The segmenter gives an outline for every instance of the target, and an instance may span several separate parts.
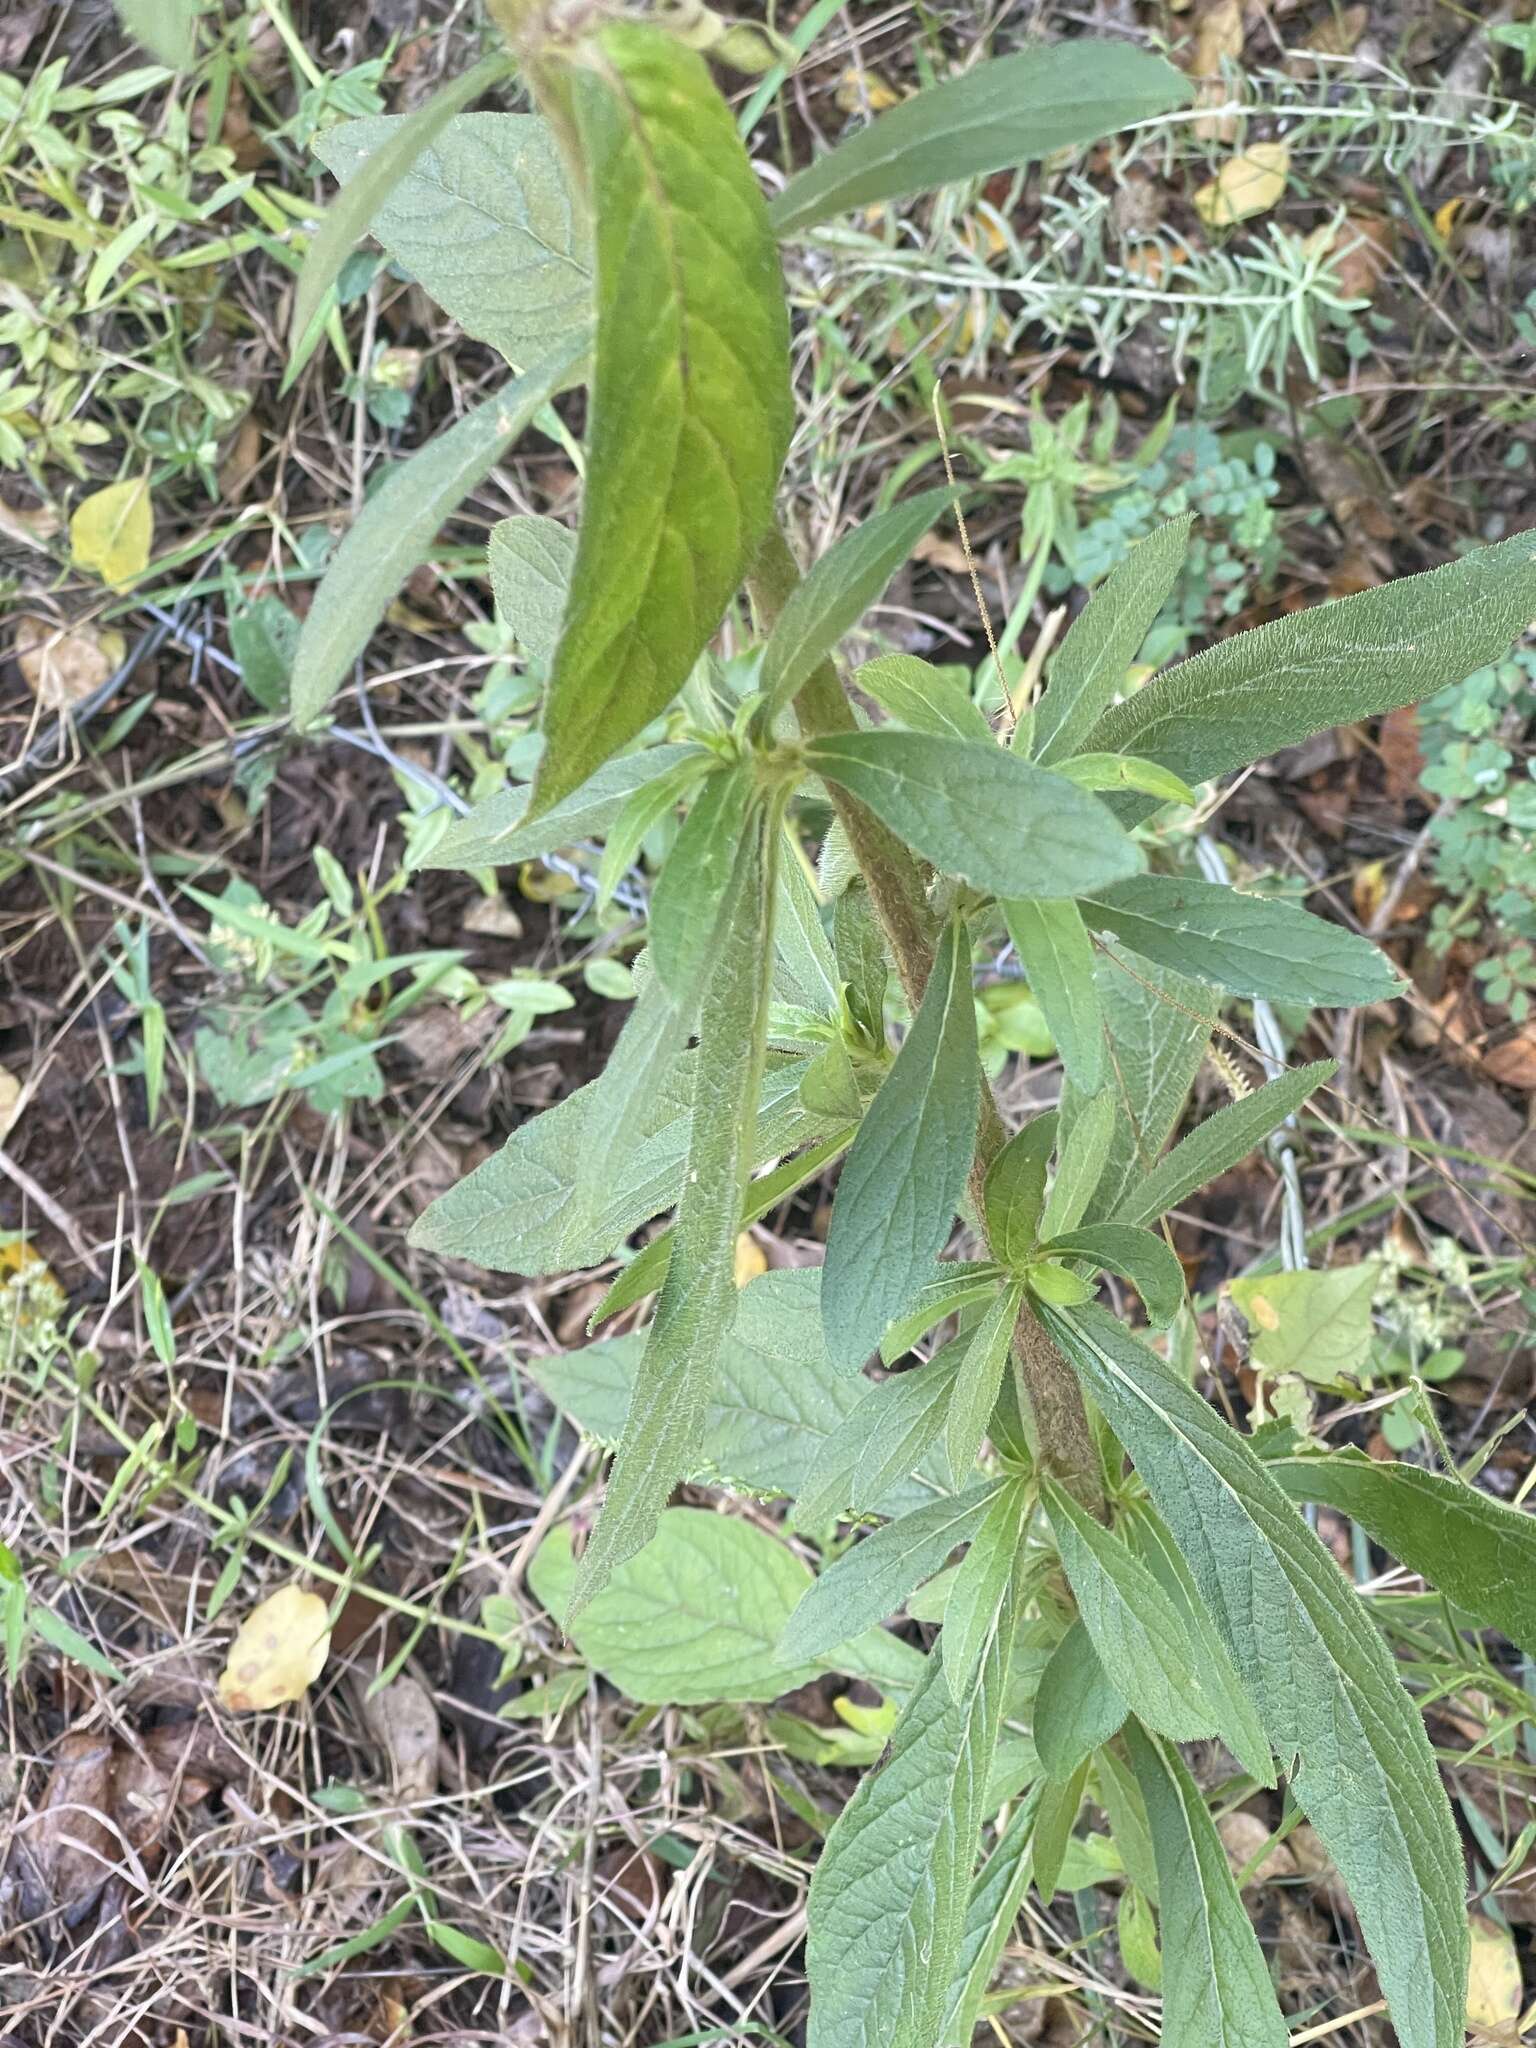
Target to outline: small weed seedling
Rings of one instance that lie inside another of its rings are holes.
[[[913,657],[876,658],[843,686],[836,650],[953,498],[944,487],[897,499],[801,573],[775,519],[775,492],[796,419],[779,245],[886,200],[1005,169],[1186,104],[1181,76],[1128,44],[1070,41],[985,62],[882,113],[766,200],[704,57],[667,23],[608,6],[492,0],[510,45],[409,117],[329,129],[324,150],[344,189],[313,238],[294,309],[298,353],[324,329],[348,252],[365,228],[464,326],[518,366],[508,384],[386,477],[334,554],[294,653],[292,717],[313,731],[393,595],[454,508],[565,389],[588,388],[581,531],[524,516],[492,536],[497,599],[527,648],[548,648],[541,754],[530,786],[492,796],[436,839],[429,862],[473,872],[601,839],[611,880],[662,818],[683,818],[655,885],[632,1011],[601,1076],[535,1119],[420,1219],[419,1246],[529,1276],[601,1264],[669,1209],[676,1219],[626,1265],[598,1318],[656,1296],[649,1327],[581,1398],[617,1446],[600,1515],[580,1560],[551,1538],[532,1579],[590,1659],[639,1700],[772,1700],[826,1668],[872,1675],[889,1700],[833,1759],[874,1761],[823,1843],[809,1895],[811,2048],[951,2048],[967,2042],[1026,1888],[1057,1890],[1085,1799],[1109,1813],[1125,1875],[1121,1944],[1129,1966],[1162,1978],[1164,2040],[1183,2048],[1286,2048],[1287,2026],[1205,1799],[1177,1745],[1219,1736],[1241,1793],[1284,1779],[1346,1883],[1403,2048],[1460,2043],[1469,1956],[1462,1849],[1423,1725],[1384,1635],[1298,1510],[1322,1502],[1347,1515],[1471,1617],[1536,1653],[1536,1529],[1456,1476],[1319,1451],[1279,1422],[1240,1434],[1097,1291],[1103,1270],[1130,1283],[1154,1332],[1186,1318],[1183,1275],[1159,1219],[1266,1139],[1333,1071],[1320,1061],[1241,1096],[1165,1153],[1225,994],[1287,1006],[1371,1004],[1401,985],[1375,948],[1289,903],[1150,870],[1144,822],[1206,783],[1325,729],[1420,700],[1504,656],[1536,612],[1536,539],[1522,534],[1427,574],[1258,627],[1120,694],[1186,563],[1187,515],[1130,545],[1054,653],[1038,703],[1013,701],[995,729],[962,688]],[[972,959],[1011,942],[1065,1065],[1061,1106],[1009,1133],[981,1076]],[[740,1230],[841,1157],[824,1267],[736,1283]],[[704,1474],[794,1502],[794,1528],[836,1559],[815,1576],[759,1525],[666,1505],[679,1480]],[[939,1573],[914,1606],[943,1627],[926,1659],[878,1625]],[[462,112],[515,63],[539,114]],[[961,1335],[877,1385],[860,1376],[953,1318]],[[692,1635],[635,1620],[686,1587]],[[883,1015],[893,969],[913,1019],[893,1057]],[[976,1258],[944,1257],[958,1215],[981,1244]],[[839,1552],[831,1531],[849,1517],[881,1524]],[[735,607],[737,655],[717,662],[710,645]],[[823,839],[818,881],[802,848],[812,824]]]

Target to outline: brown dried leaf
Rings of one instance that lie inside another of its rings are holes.
[[[23,677],[46,711],[65,710],[85,700],[111,676],[124,659],[125,645],[122,634],[110,629],[99,630],[84,623],[73,627],[61,626],[29,613],[18,621],[13,651]]]
[[[435,1705],[423,1685],[409,1676],[400,1676],[364,1702],[364,1715],[369,1728],[390,1759],[396,1798],[404,1803],[428,1799],[437,1788],[440,1731]]]
[[[1526,1025],[1516,1036],[1493,1048],[1483,1056],[1483,1064],[1488,1073],[1502,1085],[1519,1089],[1536,1091],[1536,1025]]]
[[[111,1811],[112,1744],[106,1736],[75,1734],[63,1737],[55,1754],[46,1803],[30,1839],[33,1853],[54,1902],[72,1923],[89,1909],[121,1851],[106,1816]]]
[[[1411,705],[1392,711],[1382,720],[1378,742],[1383,767],[1386,794],[1394,801],[1401,801],[1418,789],[1420,775],[1425,764],[1422,751],[1418,708]]]

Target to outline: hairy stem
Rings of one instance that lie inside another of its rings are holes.
[[[921,871],[907,847],[863,805],[835,788],[830,794],[869,892],[906,996],[914,1012],[920,1002],[934,958],[935,931]],[[1013,1340],[1017,1379],[1032,1414],[1040,1460],[1095,1516],[1105,1518],[1102,1471],[1077,1379],[1056,1345],[1026,1305]],[[831,660],[819,665],[794,699],[802,731],[809,737],[855,730],[855,719]],[[781,530],[772,528],[748,579],[749,591],[765,626],[771,626],[800,579],[800,572]],[[983,1077],[977,1148],[969,1175],[969,1193],[978,1224],[984,1226],[983,1190],[987,1170],[1008,1135],[990,1086]]]

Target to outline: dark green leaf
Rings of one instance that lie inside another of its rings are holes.
[[[960,1957],[939,2037],[942,2042],[970,2043],[986,1990],[1021,1908],[1031,1874],[1031,1846],[1039,1800],[1039,1790],[1032,1790],[1017,1808],[972,1887]]]
[[[468,335],[489,344],[519,368],[542,356],[556,341],[591,325],[592,269],[582,208],[573,194],[554,134],[543,118],[525,114],[478,112],[457,115],[424,147],[362,225]],[[411,117],[371,116],[323,129],[311,146],[348,189]]]
[[[1042,1903],[1049,1905],[1055,1893],[1076,1821],[1081,1808],[1088,1770],[1086,1761],[1065,1781],[1047,1780],[1041,1785],[1032,1847],[1033,1871],[1036,1889]]]
[[[856,670],[853,680],[857,688],[877,701],[899,724],[913,731],[980,744],[996,744],[995,736],[983,713],[961,686],[932,665],[916,657],[900,654],[875,658]]]
[[[881,1345],[881,1362],[891,1366],[941,1320],[992,1298],[1007,1271],[997,1262],[943,1260],[934,1268],[934,1277],[918,1290],[909,1309],[890,1324]]]
[[[795,1528],[814,1531],[849,1513],[890,1512],[891,1489],[902,1487],[921,1466],[942,1432],[947,1404],[968,1340],[958,1339],[923,1366],[895,1375],[872,1386],[861,1380],[841,1378],[842,1398],[855,1404],[841,1428],[826,1438],[805,1478],[792,1520]],[[906,1501],[907,1507],[923,1504],[920,1496]]]
[[[983,745],[926,734],[907,733],[888,726],[878,730],[819,738],[806,746],[806,766],[866,804],[912,848],[935,865],[1001,897],[1077,897],[1137,872],[1143,859],[1101,800],[993,743]]]
[[[1115,1210],[1116,1222],[1146,1225],[1172,1210],[1185,1198],[1237,1164],[1299,1108],[1315,1089],[1332,1077],[1338,1063],[1326,1059],[1277,1077],[1246,1097],[1214,1112],[1200,1123],[1142,1179],[1134,1184]]]
[[[1045,1320],[1128,1452],[1193,1572],[1201,1597],[1216,1618],[1279,1756],[1300,1758],[1290,1786],[1348,1887],[1404,2048],[1451,2048],[1462,2040],[1468,1949],[1462,1852],[1417,1709],[1402,1687],[1391,1654],[1333,1561],[1251,1450],[1176,1373],[1103,1312],[1089,1308]]]
[[[577,339],[534,366],[405,459],[391,464],[382,484],[368,499],[340,544],[319,585],[299,637],[291,681],[292,716],[302,732],[323,712],[409,574],[429,558],[443,523],[498,462],[554,394],[579,378],[586,342]]]
[[[979,64],[972,70],[928,88],[881,116],[792,179],[770,209],[774,230],[785,237],[854,208],[1033,161],[1188,103],[1191,88],[1168,64],[1127,43],[1086,40],[1043,46]]]
[[[1087,1259],[1130,1280],[1141,1296],[1150,1323],[1159,1329],[1171,1322],[1185,1299],[1184,1269],[1168,1243],[1154,1232],[1121,1224],[1111,1223],[1088,1226],[1063,1234],[1041,1246],[1042,1255]]]
[[[1202,1796],[1175,1749],[1145,1733],[1133,1718],[1125,1735],[1150,1824],[1166,1938],[1163,1947],[1163,2035],[1181,2048],[1287,2048],[1289,2035],[1255,1931],[1241,1900],[1222,1843]]]
[[[990,1245],[999,1260],[1015,1271],[1028,1262],[1038,1240],[1038,1228],[1045,1201],[1047,1172],[1056,1141],[1058,1122],[1056,1111],[1037,1114],[1003,1146],[988,1171],[984,1191],[985,1219]]]
[[[975,1463],[998,1396],[1023,1301],[1022,1285],[1013,1281],[1002,1289],[969,1341],[951,1392],[945,1428],[946,1455],[955,1484],[963,1484]]]
[[[912,1302],[949,1234],[974,1149],[979,1105],[979,1075],[969,939],[962,919],[947,924],[915,1021],[857,1133],[837,1189],[828,1236],[822,1306],[830,1354],[844,1370],[857,1370],[878,1346],[889,1322]]]
[[[1077,1620],[1058,1644],[1039,1682],[1032,1725],[1035,1744],[1043,1765],[1052,1778],[1065,1782],[1123,1725],[1129,1710],[1126,1701],[1107,1676],[1092,1639],[1081,1620]]]
[[[672,702],[714,632],[772,517],[774,492],[791,427],[787,316],[778,262],[762,198],[731,118],[701,58],[656,26],[612,22],[583,46],[589,61],[571,70],[572,101],[596,224],[597,328],[584,507],[568,608],[544,707],[546,750],[536,778],[534,808],[543,811],[578,786]]]
[[[1051,1237],[1076,1229],[1103,1174],[1114,1131],[1116,1108],[1113,1096],[1106,1090],[1081,1102],[1069,1129],[1060,1138],[1056,1173],[1050,1188],[1041,1225],[1041,1235]]]
[[[1120,689],[1152,626],[1171,593],[1187,553],[1192,513],[1164,524],[1132,548],[1072,624],[1050,666],[1048,687],[1036,711],[1032,743],[1036,758],[1046,765],[1076,754]]]
[[[908,558],[914,545],[953,501],[953,492],[941,488],[930,490],[872,517],[845,535],[815,563],[792,592],[773,627],[763,651],[760,684],[764,699],[759,718],[765,728],[787,707],[812,672],[880,597],[891,577]]]
[[[1089,926],[1110,929],[1127,948],[1161,965],[1245,995],[1279,1002],[1351,1006],[1389,998],[1401,992],[1402,979],[1384,955],[1368,942],[1289,903],[1190,878],[1144,874],[1097,893],[1082,907]]]
[[[1070,1079],[1086,1095],[1093,1095],[1102,1085],[1104,1061],[1104,1023],[1094,973],[1093,947],[1076,902],[1009,900],[1001,905],[1011,939]]]
[[[755,793],[750,771],[743,765],[711,774],[697,795],[652,893],[648,928],[652,960],[662,982],[677,993],[693,986],[715,952],[721,907],[732,881]]]
[[[983,1666],[985,1655],[996,1634],[1007,1592],[1017,1570],[1024,1529],[1029,1518],[1031,1503],[1026,1481],[1013,1478],[995,1495],[955,1574],[946,1603],[939,1647],[948,1691],[956,1701],[964,1700]]]
[[[1403,1464],[1379,1462],[1354,1451],[1335,1451],[1323,1456],[1284,1457],[1266,1461],[1265,1468],[1293,1500],[1324,1504],[1358,1522],[1378,1543],[1467,1612],[1498,1631],[1530,1655],[1536,1657],[1536,1517],[1506,1505],[1462,1481]]]
[[[712,757],[701,747],[669,743],[607,761],[579,790],[531,823],[526,821],[530,789],[524,784],[494,793],[451,824],[420,864],[425,867],[467,871],[516,863],[605,835],[638,789],[666,777],[691,759],[701,775]]]
[[[836,899],[833,914],[833,939],[837,973],[846,990],[851,1016],[875,1048],[885,1045],[884,1002],[889,976],[889,965],[884,938],[863,882],[850,884]]]
[[[1276,620],[1231,638],[1164,673],[1100,719],[1088,739],[1096,750],[1133,753],[1160,761],[1191,784],[1234,770],[1336,725],[1356,722],[1420,700],[1502,656],[1536,615],[1536,536],[1528,532],[1474,551],[1451,564]]]

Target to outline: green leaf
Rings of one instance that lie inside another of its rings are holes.
[[[1040,1794],[1033,1789],[1017,1808],[973,1885],[966,1915],[965,1930],[959,1960],[938,2038],[943,2042],[970,2043],[986,1989],[1022,1906],[1032,1870],[1031,1848]]]
[[[318,587],[299,637],[291,683],[292,717],[299,730],[306,730],[324,711],[408,575],[429,558],[443,523],[491,470],[555,393],[578,380],[586,344],[580,340],[566,345],[511,382],[406,459],[392,463],[341,542]]]
[[[1038,1228],[1045,1201],[1047,1172],[1057,1136],[1058,1116],[1053,1110],[1035,1116],[1005,1144],[988,1169],[984,1189],[984,1209],[989,1242],[998,1259],[1014,1271],[1028,1263],[1038,1240]]]
[[[1145,874],[1098,893],[1082,907],[1089,926],[1110,929],[1126,947],[1159,964],[1248,996],[1278,1002],[1353,1006],[1386,999],[1401,993],[1402,977],[1380,951],[1366,941],[1293,905],[1195,879]]]
[[[542,1541],[528,1572],[535,1596],[568,1631],[582,1657],[627,1696],[641,1704],[697,1704],[716,1700],[769,1701],[818,1675],[813,1660],[781,1660],[776,1647],[785,1623],[811,1581],[808,1569],[789,1549],[752,1523],[704,1510],[670,1507],[658,1516],[654,1537],[638,1552],[616,1566],[606,1584],[576,1615],[567,1615],[578,1568],[572,1557],[570,1527],[562,1523]]]
[[[1300,1758],[1290,1785],[1350,1892],[1403,2048],[1450,2048],[1461,2041],[1468,1952],[1461,1848],[1417,1710],[1400,1683],[1392,1656],[1334,1562],[1250,1449],[1191,1388],[1108,1315],[1090,1308],[1044,1318],[1128,1452],[1192,1571],[1204,1602],[1216,1618],[1279,1756]]]
[[[932,2048],[964,1952],[971,1876],[984,1809],[985,1782],[996,1743],[1013,1645],[1016,1603],[1009,1594],[990,1639],[979,1681],[958,1704],[947,1689],[941,1657],[930,1655],[924,1676],[899,1718],[885,1766],[866,1776],[827,1836],[810,1888],[807,1966],[812,2002],[807,2048]]]
[[[1047,1239],[1077,1228],[1102,1177],[1114,1132],[1116,1108],[1112,1094],[1104,1091],[1083,1101],[1069,1129],[1060,1137],[1056,1173],[1048,1194],[1040,1232]]]
[[[823,1286],[823,1310],[829,1351],[839,1367],[856,1371],[877,1347],[891,1319],[909,1306],[949,1234],[975,1146],[979,1101],[979,1074],[969,938],[962,918],[947,923],[914,1023],[859,1128],[838,1185],[828,1235]]]
[[[963,1700],[974,1683],[1000,1622],[1003,1604],[1018,1567],[1024,1529],[1030,1514],[1030,1497],[1026,1481],[1010,1479],[994,1497],[955,1574],[946,1604],[939,1647],[948,1691],[955,1701]]]
[[[1236,769],[1339,724],[1354,723],[1420,700],[1501,657],[1536,615],[1536,535],[1522,533],[1440,568],[1297,613],[1235,636],[1164,673],[1101,718],[1088,737],[1094,750],[1132,753],[1161,761],[1191,785]]]
[[[1003,1288],[970,1339],[952,1388],[945,1427],[946,1456],[955,1484],[963,1484],[975,1463],[999,1394],[1023,1300],[1023,1285],[1015,1280]]]
[[[764,646],[760,678],[763,701],[757,720],[764,731],[789,706],[800,687],[877,600],[918,541],[953,502],[953,493],[945,487],[927,491],[872,517],[846,534],[816,561],[790,594]]]
[[[498,618],[515,636],[524,653],[545,665],[553,658],[567,601],[577,543],[575,534],[556,520],[538,515],[517,515],[498,521],[488,537],[488,565]]]
[[[1325,1504],[1360,1524],[1374,1540],[1462,1608],[1532,1656],[1536,1656],[1536,1516],[1508,1506],[1460,1480],[1404,1464],[1379,1462],[1351,1449],[1320,1456],[1283,1457],[1265,1461],[1265,1469],[1293,1500]]]
[[[554,343],[591,325],[592,268],[582,207],[574,196],[553,132],[542,118],[525,114],[478,112],[456,115],[429,140],[386,194],[360,223],[470,337],[488,343],[519,368],[543,356]],[[369,116],[323,129],[311,147],[348,190],[393,142],[409,117]]]
[[[1133,1882],[1122,1891],[1117,1907],[1116,1933],[1122,1961],[1131,1979],[1153,1991],[1161,1991],[1163,1979],[1162,1958],[1157,1942],[1153,1909],[1146,1895]]]
[[[596,230],[597,329],[584,508],[568,608],[544,706],[546,749],[535,783],[534,809],[549,809],[669,705],[714,632],[772,517],[774,492],[791,428],[787,316],[778,262],[761,195],[727,108],[700,57],[654,26],[613,22],[582,46],[590,61],[571,70],[572,106],[590,184]]]
[[[883,935],[867,889],[861,882],[852,883],[837,896],[833,910],[833,941],[836,971],[846,992],[850,1014],[873,1048],[885,1048],[884,1002],[889,979],[889,962]]]
[[[1160,1893],[1149,1823],[1142,1794],[1128,1763],[1122,1759],[1119,1743],[1112,1742],[1097,1751],[1090,1767],[1094,1794],[1105,1815],[1114,1853],[1119,1857],[1126,1875],[1155,1903]]]
[[[1156,798],[1159,803],[1172,802],[1191,807],[1197,802],[1197,793],[1168,769],[1137,756],[1085,753],[1058,760],[1053,764],[1054,771],[1084,789],[1097,792],[1138,792]]]
[[[1151,1571],[1120,1538],[1101,1526],[1061,1488],[1047,1478],[1041,1488],[1064,1566],[1083,1620],[1102,1663],[1148,1725],[1183,1741],[1217,1733],[1219,1706],[1207,1694],[1202,1673],[1191,1667],[1179,1614]]]
[[[880,1354],[883,1363],[891,1366],[941,1320],[992,1298],[999,1282],[1006,1278],[1006,1269],[996,1262],[942,1260],[935,1269],[933,1278],[919,1289],[910,1308],[889,1325],[881,1344]]]
[[[1183,1139],[1123,1198],[1114,1212],[1117,1223],[1145,1224],[1155,1220],[1238,1163],[1301,1107],[1308,1097],[1337,1071],[1337,1062],[1326,1059],[1280,1075],[1251,1094],[1211,1114]]]
[[[1268,1371],[1294,1371],[1320,1383],[1360,1374],[1367,1364],[1372,1342],[1372,1302],[1380,1277],[1379,1262],[1371,1259],[1331,1269],[1282,1272],[1231,1281],[1228,1291],[1252,1330],[1251,1358]]]
[[[1128,44],[1086,39],[1044,46],[978,64],[972,70],[929,87],[876,119],[791,180],[770,209],[775,232],[786,237],[855,208],[1041,159],[1059,150],[1098,139],[1132,123],[1189,103],[1190,86],[1165,62]]]
[[[1101,800],[993,743],[983,745],[927,734],[911,734],[888,726],[875,731],[832,735],[812,741],[805,749],[806,766],[863,802],[912,848],[935,865],[1001,897],[1075,897],[1137,872],[1143,859]]]
[[[1083,1798],[1089,1768],[1086,1760],[1066,1781],[1048,1780],[1041,1785],[1032,1848],[1034,1881],[1041,1903],[1048,1905],[1055,1894]]]
[[[1036,710],[1032,740],[1034,755],[1044,766],[1074,755],[1125,684],[1126,676],[1171,593],[1186,557],[1193,515],[1187,514],[1162,525],[1133,547],[1071,625],[1050,665],[1048,687]]]
[[[467,73],[443,87],[410,115],[401,117],[367,155],[329,207],[312,238],[299,275],[290,322],[291,343],[296,349],[304,340],[352,250],[396,184],[459,111],[505,76],[511,68],[511,56],[501,51],[484,58]]]
[[[996,738],[985,716],[962,688],[937,668],[915,656],[901,655],[881,656],[862,665],[852,677],[856,688],[879,703],[899,724],[912,731],[940,737],[951,737],[975,744],[996,744]]]
[[[840,971],[823,924],[819,897],[790,827],[786,823],[784,844],[779,864],[779,898],[774,930],[780,970],[787,976],[794,999],[811,1012],[830,1019],[838,1016]]]
[[[713,757],[688,756],[666,773],[637,788],[607,830],[598,872],[595,911],[599,918],[638,856],[646,836],[665,818],[673,818],[678,804],[695,787],[704,782],[714,766]],[[656,962],[660,979],[670,984],[669,975]],[[648,932],[653,946],[652,959],[656,963],[654,927]],[[550,819],[566,807],[561,804],[545,816]],[[611,761],[599,775],[616,765]],[[566,803],[579,801],[579,793]],[[680,978],[692,982],[692,974]]]
[[[860,1436],[862,1403],[889,1388],[900,1388],[917,1375],[904,1374],[875,1388],[833,1371],[821,1338],[820,1268],[768,1271],[741,1291],[734,1323],[722,1347],[689,1478],[707,1479],[766,1497],[800,1495],[811,1483],[820,1459]],[[602,1340],[576,1350],[523,1360],[524,1369],[583,1431],[611,1449],[622,1436],[646,1336],[642,1331]],[[943,1486],[912,1477],[923,1451],[907,1461],[900,1459],[878,1486],[835,1501],[831,1514],[856,1502],[862,1509],[895,1515],[933,1499]]]
[[[703,747],[667,743],[607,761],[580,789],[532,822],[527,822],[530,787],[524,784],[494,793],[450,825],[420,864],[428,868],[467,871],[534,860],[555,849],[606,836],[630,800],[641,788],[670,776],[692,760],[702,777],[712,757]]]
[[[26,1620],[39,1637],[72,1661],[93,1672],[114,1682],[122,1682],[124,1675],[98,1648],[52,1609],[40,1603],[31,1603],[26,1610]]]
[[[580,1566],[569,1613],[576,1614],[602,1588],[614,1568],[641,1550],[698,1440],[721,1346],[730,1331],[739,1302],[733,1261],[738,1222],[752,1156],[764,1061],[777,831],[761,813],[740,845],[732,885],[720,909],[718,956],[701,1015],[688,1160],[678,1209],[675,1248],[638,1372],[629,1415],[609,1476],[602,1510]]]
[[[1104,1023],[1094,973],[1093,948],[1079,907],[1075,902],[1007,900],[1001,906],[1009,935],[1071,1081],[1087,1095],[1093,1095],[1102,1085],[1104,1061]]]
[[[1222,1843],[1201,1794],[1175,1749],[1145,1732],[1134,1718],[1125,1731],[1132,1764],[1148,1812],[1166,1938],[1163,1947],[1163,2037],[1181,2048],[1287,2048],[1289,2035],[1255,1931],[1241,1900]]]
[[[893,1613],[916,1587],[943,1567],[956,1545],[972,1541],[995,1495],[1008,1482],[997,1480],[977,1483],[959,1495],[934,1501],[872,1531],[841,1556],[813,1583],[786,1626],[780,1641],[780,1654],[789,1663],[819,1658]]]
[[[1102,1174],[1082,1218],[1095,1222],[1115,1212],[1128,1190],[1148,1174],[1180,1115],[1208,1044],[1210,995],[1207,987],[1146,963],[1125,964],[1111,949],[1099,957],[1095,975],[1112,1052],[1105,1089],[1114,1106],[1114,1122]],[[1076,1122],[1091,1099],[1069,1081],[1061,1106],[1062,1146],[1070,1145]]]
[[[1064,1233],[1040,1246],[1042,1256],[1084,1258],[1131,1281],[1141,1296],[1150,1323],[1156,1328],[1166,1327],[1177,1313],[1185,1298],[1185,1276],[1177,1256],[1163,1238],[1150,1231],[1111,1222]]]
[[[755,792],[750,771],[744,764],[711,774],[696,797],[652,893],[648,928],[652,959],[661,982],[677,993],[691,988],[706,969],[716,949],[721,908],[730,887]]]
[[[197,0],[117,0],[117,10],[126,31],[149,50],[158,61],[173,69],[184,69],[192,60],[195,50],[195,26],[198,9]]]
[[[1083,1621],[1077,1619],[1057,1645],[1039,1681],[1031,1729],[1042,1764],[1053,1779],[1068,1782],[1102,1744],[1110,1740],[1124,1723],[1129,1709],[1125,1699],[1109,1679]]]
[[[969,1340],[958,1338],[926,1364],[874,1384],[839,1376],[840,1399],[855,1403],[840,1429],[825,1438],[803,1482],[792,1520],[794,1528],[815,1531],[848,1513],[898,1512],[889,1506],[893,1488],[914,1492],[909,1483],[941,1434],[957,1367]],[[924,1504],[920,1496],[905,1500],[905,1507]]]

